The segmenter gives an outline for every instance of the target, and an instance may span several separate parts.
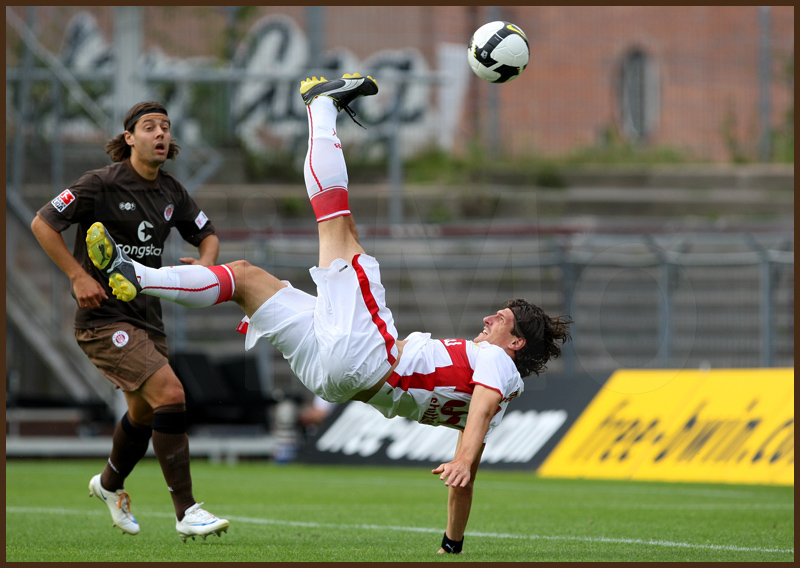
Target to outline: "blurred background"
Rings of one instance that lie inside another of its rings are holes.
[[[363,130],[343,116],[338,123],[349,167],[351,204],[365,248],[381,262],[384,285],[401,337],[418,329],[440,337],[475,337],[483,319],[508,298],[525,297],[553,315],[568,314],[575,320],[572,343],[528,389],[545,393],[549,384],[581,377],[601,386],[615,369],[794,367],[794,132],[794,7],[436,7],[6,7],[6,413],[8,453],[106,455],[110,433],[125,404],[75,344],[69,281],[42,251],[28,228],[35,211],[88,171],[110,164],[102,144],[123,130],[122,117],[134,103],[155,98],[167,106],[182,153],[165,168],[177,175],[219,229],[221,263],[243,258],[308,291],[314,291],[307,269],[316,263],[316,228],[301,176],[307,141],[306,117],[298,89],[302,78],[359,71],[377,79],[381,94],[353,103]],[[313,402],[277,351],[266,345],[245,355],[235,304],[194,311],[163,302],[171,356],[188,394],[193,454],[215,458],[274,454],[278,437],[302,441],[318,419],[301,419]],[[493,19],[513,22],[528,35],[531,57],[527,70],[513,82],[497,86],[477,79],[467,66],[466,47],[475,28]],[[163,258],[168,265],[193,252],[176,234]]]

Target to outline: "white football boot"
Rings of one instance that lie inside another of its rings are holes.
[[[176,530],[185,543],[189,536],[194,540],[196,536],[200,536],[205,540],[208,535],[213,534],[219,537],[223,531],[227,533],[230,522],[227,520],[221,519],[201,508],[202,503],[197,503],[185,511],[183,519],[176,522]]]
[[[136,535],[141,531],[138,522],[130,510],[131,498],[122,488],[114,492],[109,491],[102,487],[100,479],[102,475],[98,474],[91,478],[89,485],[89,496],[96,496],[108,506],[113,521],[112,525],[117,527],[125,534]]]

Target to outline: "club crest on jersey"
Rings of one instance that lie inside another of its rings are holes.
[[[116,332],[112,335],[112,341],[115,346],[119,348],[124,347],[128,343],[129,339],[129,335],[124,331],[121,330]]]
[[[197,225],[198,229],[202,229],[208,221],[208,219],[206,215],[205,215],[203,211],[200,211],[200,212],[197,216],[194,222]]]
[[[59,213],[64,211],[75,199],[75,197],[68,188],[51,201],[51,203],[53,206]]]
[[[168,204],[164,211],[164,217],[166,221],[170,220],[174,212],[174,205],[172,204]]]

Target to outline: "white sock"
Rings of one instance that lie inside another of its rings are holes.
[[[331,98],[319,95],[307,108],[309,128],[308,150],[304,163],[304,176],[308,194],[318,222],[350,214],[347,191],[348,177],[341,142],[336,133],[336,123],[338,112]]]
[[[161,298],[189,307],[206,307],[229,300],[235,289],[235,282],[231,269],[225,265],[207,267],[198,265],[170,266],[157,269],[147,267],[133,260],[136,274],[142,289],[141,293]]]

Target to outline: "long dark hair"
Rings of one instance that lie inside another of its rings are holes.
[[[167,114],[166,108],[160,103],[156,101],[144,101],[136,104],[127,112],[123,121],[123,126],[126,127],[126,131],[134,132],[138,120],[134,121],[133,124],[128,125],[134,117],[151,112],[156,112]],[[130,157],[131,153],[131,147],[126,143],[124,132],[109,140],[104,146],[104,150],[110,157],[113,162],[120,162]],[[174,160],[179,153],[180,147],[177,143],[176,139],[172,138],[168,149],[167,156],[168,159]]]
[[[574,321],[568,316],[549,317],[542,308],[532,304],[523,299],[514,299],[506,302],[501,309],[508,308],[514,313],[515,321],[514,335],[525,339],[526,343],[523,348],[515,352],[515,364],[521,376],[525,377],[533,373],[538,375],[546,369],[546,363],[550,360],[561,356],[561,345],[572,339],[568,327]]]

